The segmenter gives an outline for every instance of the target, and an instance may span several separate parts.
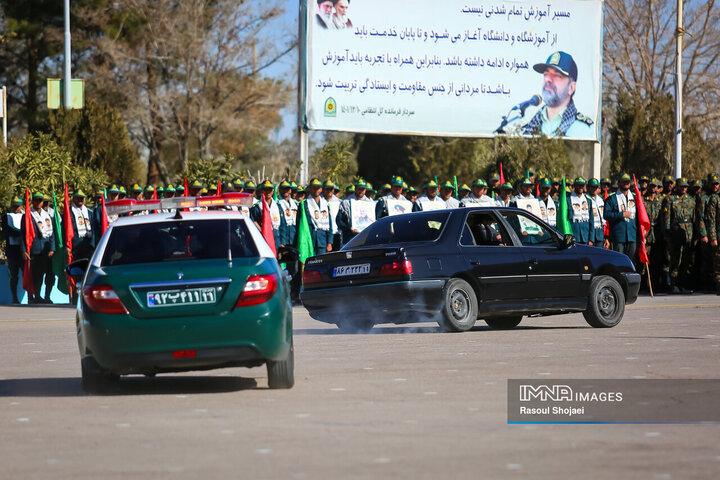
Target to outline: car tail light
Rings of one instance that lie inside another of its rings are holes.
[[[92,285],[84,288],[83,295],[85,302],[90,309],[100,313],[113,314],[127,314],[129,313],[124,305],[118,296],[110,286],[106,285]]]
[[[319,271],[311,270],[304,270],[302,277],[303,284],[317,283],[322,281],[322,276]]]
[[[276,292],[278,283],[276,274],[267,274],[265,275],[253,275],[249,277],[242,292],[239,296],[234,307],[243,307],[255,305],[268,301]]]
[[[382,266],[380,270],[380,276],[403,275],[409,275],[413,273],[412,263],[406,259],[405,261],[388,263]]]

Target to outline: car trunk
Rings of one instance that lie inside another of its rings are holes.
[[[403,247],[388,247],[335,252],[314,257],[308,260],[305,266],[303,277],[303,288],[308,291],[316,289],[342,287],[353,285],[364,285],[406,280],[411,277],[412,271]]]

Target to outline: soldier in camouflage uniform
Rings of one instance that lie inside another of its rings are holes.
[[[720,249],[718,246],[718,240],[720,240],[720,198],[718,193],[720,182],[717,175],[709,174],[706,186],[706,199],[703,220],[699,225],[700,242],[702,255],[703,272],[709,271],[710,276],[714,281],[717,294],[720,295]]]
[[[663,209],[664,220],[663,231],[664,238],[670,246],[670,254],[669,273],[671,285],[671,293],[693,293],[688,287],[692,252],[691,243],[692,245],[695,214],[695,200],[686,192],[689,186],[687,178],[678,178],[676,195],[666,197]]]
[[[660,215],[662,204],[658,194],[661,188],[660,182],[657,178],[653,178],[648,181],[646,189],[646,194],[643,200],[649,219],[651,226],[646,235],[646,248],[650,263],[649,268],[651,281],[653,286],[659,286],[661,279],[663,254],[662,249],[656,249],[659,240],[662,236],[661,226],[658,222]],[[647,275],[644,270],[646,266],[644,264],[642,274]],[[643,282],[646,282],[646,276],[643,276]]]

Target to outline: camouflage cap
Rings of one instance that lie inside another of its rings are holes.
[[[689,184],[687,178],[683,177],[679,178],[678,177],[676,184],[680,187],[689,187]]]
[[[489,177],[489,181],[499,181],[500,179],[500,177],[498,173],[494,173]]]
[[[675,182],[672,177],[673,176],[667,175],[663,177],[662,180],[663,185],[671,183],[675,183]]]
[[[658,178],[654,177],[650,179],[648,183],[649,187],[650,185],[657,186],[661,186],[661,182]]]
[[[711,175],[713,176],[709,176],[707,180],[709,184],[716,184],[720,183],[720,181],[718,175]]]
[[[11,200],[11,206],[22,206],[23,204],[23,203],[22,199],[18,196],[16,194]]]
[[[402,177],[396,175],[392,177],[392,178],[389,185],[392,186],[402,186],[404,182]]]

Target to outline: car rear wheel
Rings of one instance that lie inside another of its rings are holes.
[[[119,379],[119,375],[110,374],[102,370],[100,366],[93,357],[87,356],[81,359],[82,385],[85,392],[90,394],[103,393],[108,391],[115,387]]]
[[[444,290],[444,304],[441,317],[438,322],[441,328],[445,331],[457,332],[470,330],[474,325],[477,319],[477,314],[478,308],[476,295],[470,284],[464,280],[459,278],[451,278],[446,284]]]
[[[621,320],[624,314],[625,304],[625,297],[621,286],[614,278],[607,276],[599,276],[594,278],[590,284],[587,309],[583,313],[585,319],[591,327],[600,328],[608,328],[617,325]]]
[[[515,316],[493,317],[484,319],[487,324],[491,329],[504,330],[509,330],[514,328],[520,323],[522,319],[521,315]]]
[[[289,353],[284,360],[276,361],[267,361],[268,384],[270,389],[288,389],[294,386],[294,344],[291,342]]]

